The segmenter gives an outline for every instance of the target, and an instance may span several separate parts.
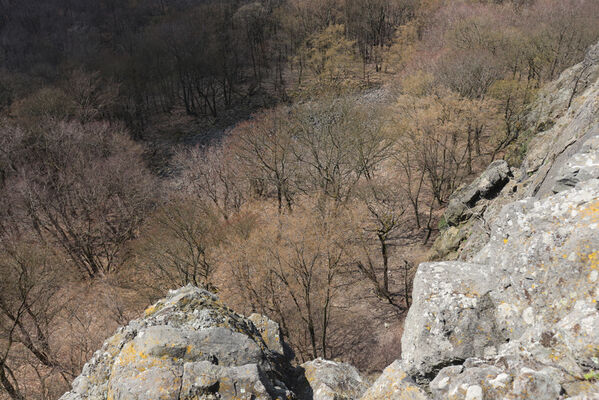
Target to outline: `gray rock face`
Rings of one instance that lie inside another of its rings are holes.
[[[546,86],[542,91],[538,100],[529,117],[529,125],[536,126],[549,123],[551,128],[536,135],[532,140],[522,166],[521,197],[532,196],[543,197],[553,194],[552,189],[558,176],[558,172],[562,167],[580,148],[588,137],[597,135],[596,128],[599,121],[599,103],[597,99],[599,92],[599,43],[589,49],[583,62],[563,72],[558,80]]]
[[[254,314],[246,318],[223,306],[213,294],[191,285],[172,292],[166,298],[147,308],[143,317],[132,321],[105,342],[103,346],[84,367],[80,376],[74,380],[71,391],[62,396],[60,400],[153,400],[157,399],[192,400],[234,399],[239,400],[264,400],[281,399],[332,400],[359,399],[369,386],[355,368],[348,364],[318,359],[304,364],[299,368],[292,368],[289,363],[292,356],[283,340],[278,324],[261,315]]]
[[[402,357],[408,367],[406,371],[411,375],[420,376],[431,375],[439,366],[463,362],[467,357],[482,356],[486,348],[502,341],[502,335],[493,319],[494,305],[490,294],[498,280],[498,275],[488,276],[494,272],[482,265],[457,262],[441,262],[420,264],[414,282],[413,303],[404,325],[406,329],[402,338]]]
[[[404,326],[401,368],[427,388],[434,399],[522,399],[599,398],[599,384],[591,372],[599,369],[599,178],[599,43],[589,53],[585,62],[564,73],[549,89],[553,94],[544,94],[533,114],[541,120],[552,119],[552,128],[534,137],[522,170],[515,174],[519,182],[515,182],[483,210],[481,219],[486,224],[471,222],[469,239],[459,243],[461,261],[429,263],[420,265],[414,281],[413,303]],[[574,78],[581,80],[575,92],[570,83]]]
[[[73,383],[72,391],[62,396],[62,400],[147,399],[281,399],[294,398],[283,382],[289,378],[290,367],[280,351],[283,347],[280,337],[270,335],[264,329],[261,333],[252,322],[220,304],[213,294],[195,287],[188,286],[171,293],[164,299],[147,309],[143,318],[131,321],[129,325],[118,330],[91,359],[85,366],[81,374]],[[274,322],[261,318],[261,325],[279,329]],[[263,340],[263,336],[269,337],[269,345]]]
[[[556,399],[560,397],[561,387],[557,382],[558,371],[550,368],[543,368],[539,371],[526,367],[507,369],[503,366],[499,366],[477,359],[469,359],[462,365],[443,368],[430,384],[430,388],[434,399],[462,398],[481,399],[516,399],[521,398]]]
[[[421,265],[415,278],[414,289],[414,302],[406,320],[402,343],[404,368],[409,374],[425,378],[434,376],[438,369],[471,358],[483,359],[500,374],[507,373],[511,380],[510,392],[515,395],[524,388],[525,378],[517,380],[523,367],[531,369],[530,378],[548,391],[554,388],[541,383],[547,380],[564,385],[570,380],[583,380],[584,373],[599,368],[599,312],[597,306],[599,299],[599,179],[577,184],[577,188],[540,200],[530,198],[505,206],[493,223],[490,242],[469,262],[442,262]],[[453,378],[458,388],[480,374],[491,374],[470,369]],[[507,369],[499,363],[499,359],[510,359],[514,365]],[[556,370],[545,379],[547,365]],[[503,398],[493,396],[485,389],[485,398]],[[527,354],[525,358],[513,356]]]
[[[599,179],[599,126],[596,126],[586,135],[591,137],[584,142],[578,151],[560,168],[554,185],[552,191],[555,193],[575,187],[577,183],[587,181],[593,179]]]
[[[450,205],[447,218],[450,228],[441,234],[434,247],[432,256],[434,260],[451,259],[469,260],[485,245],[489,237],[489,225],[506,204],[529,197],[544,198],[564,190],[571,189],[576,183],[597,177],[596,138],[599,134],[599,62],[599,43],[588,50],[584,61],[563,72],[558,79],[543,88],[528,117],[527,125],[531,131],[536,132],[527,147],[527,152],[520,168],[511,171],[514,177],[503,188],[500,194],[491,201],[479,201],[470,212],[461,215],[458,207],[455,212]],[[459,221],[455,227],[450,226]]]

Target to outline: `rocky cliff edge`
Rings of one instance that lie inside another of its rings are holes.
[[[481,177],[452,197],[446,218],[449,226],[436,247],[441,253],[460,260],[420,264],[414,283],[413,304],[408,315],[402,340],[401,369],[415,379],[432,399],[518,399],[599,398],[599,237],[599,43],[590,49],[584,61],[563,73],[558,80],[544,89],[530,115],[529,124],[538,131],[528,145],[528,151],[521,168],[511,169],[502,161],[494,162]]]

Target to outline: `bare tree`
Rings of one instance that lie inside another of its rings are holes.
[[[191,284],[215,290],[213,277],[216,267],[215,251],[222,239],[223,232],[220,228],[220,220],[209,208],[185,199],[178,199],[160,208],[149,218],[135,247],[135,253],[145,275],[150,278],[147,285],[160,290]]]
[[[394,140],[387,129],[384,118],[372,107],[354,104],[350,97],[311,103],[300,106],[293,112],[294,126],[294,152],[302,168],[299,177],[303,183],[303,192],[315,190],[341,204],[350,198],[356,186],[361,179],[371,179],[382,162],[390,156]]]
[[[60,288],[58,275],[62,271],[56,266],[57,261],[49,250],[30,241],[23,237],[12,238],[3,234],[0,249],[0,274],[4,277],[0,282],[0,385],[9,395],[11,399],[26,399],[34,391],[23,385],[16,373],[16,369],[22,367],[22,361],[27,362],[35,371],[43,385],[44,376],[54,374],[61,378],[63,387],[67,385],[75,375],[60,360],[57,350],[51,341],[52,330],[64,301],[57,297]]]
[[[247,200],[249,190],[247,183],[243,176],[242,168],[230,146],[228,141],[203,148],[198,147],[193,149],[180,151],[175,156],[174,163],[180,171],[180,178],[175,181],[176,190],[181,191],[197,198],[201,203],[210,204],[218,210],[218,211],[226,221],[234,213],[239,212],[242,206]]]
[[[390,281],[391,264],[392,256],[391,251],[395,235],[399,230],[408,228],[404,216],[406,209],[396,183],[387,178],[381,178],[369,181],[361,188],[359,199],[365,209],[366,215],[360,219],[362,233],[358,235],[359,256],[356,261],[357,268],[372,286],[375,294],[379,299],[394,307],[399,315],[407,310],[408,306],[404,301],[404,295],[392,288]],[[373,240],[377,245],[378,249],[373,252]]]
[[[341,279],[348,269],[349,265],[341,219],[320,214],[318,207],[289,215],[277,214],[255,226],[251,234],[245,239],[233,242],[227,249],[224,263],[228,264],[235,278],[232,283],[240,288],[235,292],[244,297],[245,307],[249,305],[256,311],[266,312],[281,323],[284,332],[302,360],[318,357],[335,357],[331,343],[334,333],[330,329],[338,309],[336,304],[344,284]]]
[[[288,109],[282,107],[273,110],[267,111],[255,116],[254,120],[240,124],[234,131],[230,140],[235,149],[237,156],[242,160],[246,174],[251,181],[265,182],[269,191],[274,190],[279,211],[285,207],[291,210],[295,189],[293,185],[295,172],[295,161],[293,156],[292,139],[292,133],[289,123]]]

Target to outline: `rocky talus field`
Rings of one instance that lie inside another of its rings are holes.
[[[245,318],[220,303],[215,295],[191,285],[171,292],[166,298],[148,308],[143,317],[118,330],[89,361],[62,400],[187,399],[355,399],[372,400],[395,399],[599,399],[599,43],[588,51],[585,61],[565,71],[560,78],[543,89],[528,118],[532,135],[521,168],[511,168],[503,161],[495,161],[479,178],[453,195],[445,217],[447,223],[433,250],[438,261],[420,265],[414,281],[413,303],[406,320],[401,344],[402,358],[389,365],[375,382],[370,382],[349,364],[319,359],[297,366],[292,365],[293,354],[282,340],[277,323],[257,314]]]

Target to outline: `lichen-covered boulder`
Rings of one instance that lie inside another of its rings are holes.
[[[438,366],[462,361],[469,357],[482,356],[487,348],[494,346],[503,339],[494,319],[495,304],[489,295],[499,280],[498,272],[483,265],[460,262],[421,263],[414,280],[413,303],[404,324],[405,328],[402,338],[402,359],[406,361],[406,371],[412,375],[429,375],[434,372]]]
[[[135,399],[139,400],[162,399],[168,400],[199,399],[286,399],[294,397],[284,383],[291,369],[286,358],[279,352],[280,346],[274,341],[275,349],[269,348],[261,333],[250,320],[223,306],[213,294],[192,286],[188,286],[172,292],[167,297],[147,309],[143,318],[132,321],[109,339],[84,367],[82,373],[73,383],[72,391],[63,396],[62,400],[75,400],[79,399],[98,400],[110,399],[114,400]],[[268,320],[261,320],[264,324],[269,325]]]
[[[367,383],[362,377],[357,369],[349,364],[319,358],[312,361],[307,362],[301,365],[301,369],[303,376],[303,387],[298,390],[299,397],[303,399],[318,400],[352,400],[360,398],[368,387]]]
[[[360,400],[426,400],[429,398],[424,391],[414,383],[411,379],[402,369],[400,361],[395,361],[383,371],[381,375],[367,391]]]

